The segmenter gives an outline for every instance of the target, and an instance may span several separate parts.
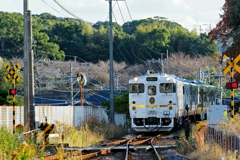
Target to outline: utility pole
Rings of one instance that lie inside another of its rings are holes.
[[[200,35],[202,30],[201,26],[202,25],[195,25],[193,26],[194,28],[199,27],[199,33]]]
[[[72,75],[73,77],[72,72],[72,63],[70,63],[70,82],[71,92],[70,90],[71,103],[72,107],[74,105],[73,100],[74,99],[73,94],[73,80]]]
[[[112,17],[112,2],[113,0],[107,0],[108,1],[109,1],[109,27],[110,25],[109,34],[109,50],[110,66],[110,71],[109,75],[110,81],[109,86],[110,84],[110,122],[113,123],[114,123],[114,79],[113,72],[114,74],[113,67],[113,34]],[[125,1],[123,0],[115,0],[113,1]]]
[[[168,51],[167,53],[167,57],[165,61],[163,58],[163,54],[165,53],[159,53],[161,54],[161,58],[160,58],[157,60],[154,59],[146,61],[146,62],[151,63],[157,63],[161,65],[161,71],[160,71],[162,75],[164,72],[164,61],[165,63],[168,59]]]
[[[29,125],[29,129],[31,130],[35,129],[35,106],[34,99],[35,95],[34,90],[34,74],[33,63],[34,59],[33,55],[32,36],[32,20],[31,11],[28,10],[28,0],[24,0],[24,125]]]
[[[29,32],[28,41],[28,45],[29,63],[29,102],[30,110],[29,112],[30,130],[34,130],[36,128],[35,125],[35,102],[34,97],[35,99],[34,82],[34,69],[33,65],[34,59],[33,51],[32,40],[33,35],[32,34],[32,17],[31,12],[29,9],[27,12],[28,19],[28,23],[29,27],[28,28]]]
[[[163,75],[164,71],[163,58],[163,54],[165,53],[161,53],[161,72]]]
[[[209,24],[203,24],[203,26],[209,26],[207,27],[209,28],[205,29],[207,33],[211,31],[212,30],[211,23]]]
[[[113,123],[114,123],[114,84],[113,71],[114,73],[113,68],[113,41],[112,20],[112,0],[109,0],[109,20],[110,24],[108,25],[110,25],[109,34],[109,49],[110,65],[110,122]]]
[[[28,121],[29,102],[29,84],[29,79],[28,75],[29,71],[28,66],[28,35],[28,25],[27,16],[28,4],[28,0],[24,0],[24,125],[27,125]]]

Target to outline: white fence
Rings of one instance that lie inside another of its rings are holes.
[[[73,126],[74,125],[79,126],[83,123],[81,122],[88,120],[89,118],[93,118],[99,121],[103,121],[108,122],[108,116],[105,110],[102,108],[95,106],[36,106],[35,109],[35,115],[36,127],[38,127],[40,123],[45,122],[45,116],[47,119],[48,124],[63,123]],[[0,125],[3,125],[8,127],[8,128],[12,129],[13,120],[12,117],[12,106],[0,106]],[[15,123],[16,125],[25,123],[24,122],[24,107],[22,106],[16,106],[15,119]],[[124,125],[126,122],[126,115],[124,114],[115,114],[115,124],[120,125]]]

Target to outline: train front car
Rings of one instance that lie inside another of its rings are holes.
[[[177,120],[181,115],[180,109],[177,104],[178,102],[176,88],[177,90],[177,82],[174,76],[170,76],[166,74],[154,74],[154,72],[148,71],[148,75],[137,77],[129,80],[129,109],[132,127],[135,131],[140,132],[166,131],[172,130],[177,123],[176,119]]]

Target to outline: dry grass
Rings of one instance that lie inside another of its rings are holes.
[[[68,146],[84,147],[88,146],[97,145],[98,143],[99,142],[104,140],[105,139],[114,137],[118,137],[122,136],[126,134],[125,129],[121,126],[117,126],[111,123],[99,122],[92,118],[85,122],[84,122],[82,127],[72,127],[65,124],[56,124],[56,132],[61,136],[57,139],[58,143],[67,143],[70,145]]]
[[[189,159],[194,160],[219,160],[220,158],[224,158],[224,160],[237,160],[236,157],[236,151],[235,153],[228,151],[223,150],[219,145],[214,142],[204,140],[204,133],[206,129],[205,127],[201,128],[201,130],[197,131],[196,132],[195,126],[192,126],[192,135],[189,139],[188,142],[184,137],[184,132],[182,135],[182,140],[183,141],[179,142],[178,152],[180,153]]]
[[[224,123],[218,124],[218,128],[225,131],[232,133],[238,136],[240,136],[240,115],[236,115],[236,116],[233,117],[235,118],[230,118],[226,116],[225,117],[224,119],[226,120],[226,123]]]
[[[82,147],[92,146],[98,144],[98,142],[102,141],[107,138],[118,136],[122,136],[126,134],[125,129],[122,127],[107,123],[103,122],[97,122],[95,119],[91,119],[86,122],[84,122],[82,127],[74,127],[59,123],[55,125],[55,133],[59,133],[60,137],[54,138],[50,138],[48,142],[63,143],[67,143],[71,146]],[[33,136],[30,135],[25,137],[20,142],[21,134],[17,134],[13,135],[6,127],[0,127],[0,159],[11,159],[15,160],[19,159],[23,159],[42,158],[47,153],[44,153],[44,145],[42,145],[44,140],[43,136],[44,136],[42,132],[39,132],[37,139],[37,143],[40,145],[36,145],[33,140]],[[60,150],[56,153],[61,157],[63,152]]]

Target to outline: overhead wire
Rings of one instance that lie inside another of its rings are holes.
[[[126,52],[127,54],[128,52],[129,58],[130,56],[132,60],[134,61],[136,60],[132,57],[138,58],[137,59],[142,62],[145,60],[140,59],[139,56],[138,56],[133,52],[129,53],[129,52],[125,45],[122,45]],[[125,61],[129,64],[131,65],[129,66],[133,66],[127,61],[127,59],[124,55],[120,50],[118,47],[118,49],[119,51],[123,57]],[[125,22],[125,21],[123,17],[123,16],[120,6],[118,5],[118,8],[120,12],[121,16],[123,18],[124,24]],[[140,55],[146,60],[147,60],[146,57],[142,54],[138,54]],[[117,20],[113,11],[114,18],[117,23]],[[115,4],[119,4],[118,3],[117,0]],[[115,41],[113,42],[117,45],[118,45]],[[136,48],[137,48],[135,44],[134,42],[135,49]],[[141,73],[137,73],[140,75],[141,75]],[[139,51],[138,49],[137,51]],[[116,53],[118,53],[117,51]],[[128,10],[129,12],[129,9]]]
[[[143,54],[142,52],[142,55],[140,51],[139,54],[140,52],[139,56],[140,54],[146,61],[147,59]],[[130,15],[131,20],[132,22],[132,17],[130,13],[129,8],[127,7],[129,15]],[[135,52],[132,52],[136,58],[140,60],[140,61],[144,61],[142,60],[137,56],[133,53]],[[121,10],[121,9],[119,6],[120,13],[122,16],[123,17]],[[135,42],[134,45],[137,49],[138,47],[137,48]],[[123,18],[124,23],[126,23],[124,19]],[[128,4],[126,2],[125,0],[125,4]],[[150,57],[152,56],[148,53]],[[142,39],[141,41],[143,42]],[[137,51],[139,51],[138,49]]]
[[[93,23],[86,21],[78,17],[71,12],[69,11],[61,5],[58,1],[54,0],[54,2],[58,4],[62,9],[75,18],[88,23],[93,24]],[[62,80],[56,80],[55,77],[52,83],[56,84],[61,83],[69,83],[72,81],[68,80],[64,80],[64,77],[62,77]],[[61,14],[59,11],[52,7],[43,0],[42,1],[50,7],[57,12]],[[92,81],[94,82],[91,82],[89,83],[96,86],[97,85],[97,80],[95,80],[96,82]],[[52,89],[52,90],[62,92],[67,92],[65,91],[56,89]],[[78,57],[77,58],[84,62],[88,62]],[[97,95],[101,97],[101,95],[98,95],[97,92],[92,92],[96,95]],[[106,86],[105,86],[102,88],[110,88]],[[67,55],[65,56],[69,56],[71,55]],[[76,80],[72,80],[75,81],[76,83]],[[103,84],[100,85],[103,86]],[[74,57],[76,56],[71,56]],[[68,76],[67,78],[69,78]],[[109,92],[110,94],[110,91]]]
[[[129,10],[126,0],[125,0],[125,4],[127,8],[129,16],[130,16],[131,21],[132,21],[132,17]]]
[[[129,15],[131,20],[132,21],[133,21],[129,8],[127,4],[127,0],[125,0],[125,4]],[[150,56],[152,55],[147,52],[148,55],[152,58],[154,57]],[[142,42],[144,41],[140,38],[142,37],[139,37],[141,42]],[[146,58],[142,55],[145,60],[147,60],[147,58]],[[141,59],[141,61],[142,61],[142,60]]]
[[[84,20],[81,18],[80,18],[68,10],[64,7],[56,0],[53,1],[58,4],[62,9],[75,18],[80,20],[86,23],[94,24],[94,23]]]
[[[132,66],[128,61],[127,59],[120,50],[119,47],[118,49],[121,53],[121,54],[123,57],[125,62],[128,62],[126,63],[130,65],[131,66]],[[129,54],[129,52],[123,44],[123,46],[126,52],[133,60],[134,62],[134,59],[132,57],[130,52]],[[122,13],[117,1],[113,4],[113,8],[112,6],[113,10],[116,4],[117,4],[119,8],[121,15]],[[114,12],[112,12],[114,19],[116,22],[117,24],[117,20],[115,15]],[[132,54],[134,54],[134,56],[138,58],[139,59],[138,55],[137,57],[133,52]],[[123,14],[122,17],[125,24],[125,21],[123,17]],[[108,21],[106,20],[110,17],[108,16],[105,21]],[[114,40],[112,41],[116,44],[117,44]],[[117,56],[121,59],[118,54]],[[118,53],[117,51],[116,53]]]
[[[78,17],[77,17],[72,13],[59,4],[56,0],[54,0],[55,2],[56,3],[69,14],[76,18],[81,20],[84,21],[84,20]],[[137,56],[135,54],[135,53],[130,54],[128,50],[127,50],[125,45],[123,45],[124,48],[130,56],[131,58],[132,56],[130,55],[134,54],[137,59],[142,60]],[[113,5],[115,6],[117,4],[120,10],[121,15],[124,22],[125,24],[125,21],[121,10],[118,3],[117,2]],[[121,51],[120,52],[122,56],[128,64],[130,63],[127,61],[126,61],[127,59]],[[132,21],[132,18],[128,7],[127,5],[128,12],[131,18]],[[94,85],[98,85],[94,82],[90,82]],[[77,58],[82,60],[83,62],[84,60],[78,57]],[[115,19],[116,20],[115,14],[113,14]],[[147,59],[143,56],[145,55],[141,55],[145,58],[143,59]],[[127,6],[126,0],[125,3]],[[66,80],[65,83],[68,83]],[[119,51],[119,48],[118,49]]]
[[[44,3],[54,10],[58,13],[64,16],[64,17],[68,17],[67,16],[63,14],[53,7],[46,2],[44,1],[46,0],[42,0]]]

